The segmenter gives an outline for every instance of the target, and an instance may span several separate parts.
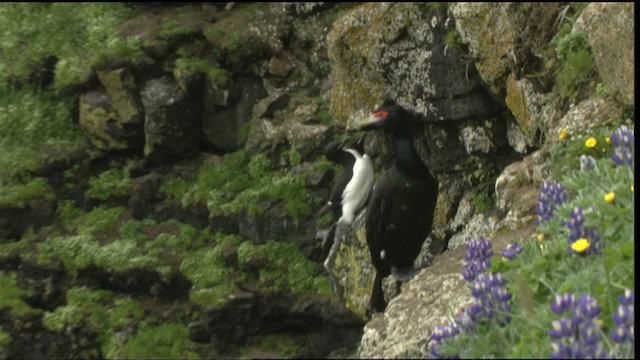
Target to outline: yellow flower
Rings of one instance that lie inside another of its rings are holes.
[[[544,239],[544,234],[540,233],[538,233],[536,237],[539,241],[543,241]]]
[[[559,133],[559,139],[566,139],[568,136],[568,132],[566,128],[562,128]]]
[[[610,192],[604,196],[605,201],[610,204],[613,204],[615,200],[615,194],[614,192]]]
[[[605,141],[608,145],[611,145],[612,142],[611,137],[607,137],[606,136]]]
[[[585,146],[591,149],[595,148],[597,144],[597,140],[593,137],[590,138],[585,141]]]
[[[574,242],[571,246],[571,247],[576,253],[581,254],[585,253],[589,248],[591,244],[589,242],[587,239],[581,238]]]

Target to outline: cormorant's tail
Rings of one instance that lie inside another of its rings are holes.
[[[375,276],[374,281],[370,303],[371,309],[375,312],[383,312],[387,305],[384,298],[384,293],[382,287],[382,274],[378,269]]]

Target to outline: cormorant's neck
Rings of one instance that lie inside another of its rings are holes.
[[[425,166],[422,160],[418,154],[415,148],[411,137],[395,135],[393,139],[396,166],[400,168],[408,171],[417,170]]]

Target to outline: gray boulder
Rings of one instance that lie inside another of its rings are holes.
[[[145,138],[144,155],[153,162],[179,155],[186,155],[197,149],[200,133],[201,102],[197,100],[188,100],[178,84],[173,77],[166,76],[147,81],[144,85],[141,96],[145,111]]]

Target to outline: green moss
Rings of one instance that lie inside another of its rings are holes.
[[[93,330],[108,324],[107,320],[109,316],[105,305],[112,300],[113,295],[110,291],[104,290],[94,290],[83,287],[69,289],[66,294],[67,304],[57,308],[52,312],[47,312],[44,316],[42,322],[46,329],[57,332],[63,333],[72,329],[80,325],[85,320],[90,324]]]
[[[326,285],[316,273],[316,264],[305,258],[295,244],[269,241],[262,245],[255,245],[248,241],[244,241],[238,248],[238,263],[241,269],[248,269],[256,266],[256,264],[261,264],[258,278],[260,287],[263,291],[276,293],[289,292],[299,294],[312,292],[317,293],[326,293]]]
[[[582,96],[582,89],[588,86],[595,86],[595,84],[590,84],[597,78],[597,72],[593,55],[591,51],[589,39],[587,34],[583,32],[576,32],[572,31],[574,23],[588,3],[572,3],[563,17],[559,19],[560,25],[556,34],[542,52],[547,60],[547,67],[551,69],[555,72],[557,86],[562,97],[574,103]]]
[[[54,191],[45,178],[38,177],[23,184],[7,185],[2,185],[0,182],[0,205],[3,205],[13,207],[24,208],[30,200],[37,199],[43,199],[50,201],[55,199],[55,195]]]
[[[258,215],[264,213],[265,209],[263,202],[274,202],[284,201],[287,212],[297,221],[304,216],[308,216],[312,210],[311,205],[320,200],[310,196],[305,189],[305,174],[294,174],[283,170],[279,171],[274,171],[270,162],[264,155],[259,154],[249,159],[244,151],[238,151],[225,156],[223,162],[216,166],[203,166],[200,170],[197,183],[193,193],[186,193],[183,199],[183,206],[192,201],[205,201],[210,212],[215,214],[230,215],[237,214],[246,209],[250,215]]]
[[[132,181],[129,176],[129,171],[125,168],[120,169],[111,169],[101,173],[96,177],[89,178],[89,187],[86,193],[88,197],[101,200],[106,200],[111,197],[126,196],[130,187],[131,187]]]
[[[123,207],[117,207],[109,208],[105,205],[101,205],[86,213],[81,210],[76,208],[73,201],[65,200],[58,203],[57,214],[59,219],[66,230],[86,234],[96,234],[112,227],[121,217],[125,210]]]
[[[474,207],[475,213],[483,213],[485,212],[494,206],[494,201],[493,196],[488,195],[486,192],[482,192],[475,195],[471,201]]]
[[[119,357],[128,358],[149,358],[182,359],[186,358],[191,359],[200,359],[199,355],[189,350],[188,330],[185,325],[174,323],[168,323],[154,327],[146,325],[141,326],[135,335],[129,338],[120,351]]]
[[[0,177],[1,181],[0,188],[10,185],[23,175],[35,171],[47,163],[64,160],[69,161],[74,153],[86,147],[87,143],[82,132],[74,120],[73,110],[75,101],[72,97],[58,96],[49,91],[36,90],[25,86],[19,89],[15,88],[0,88],[0,129]],[[0,6],[8,6],[1,3]]]
[[[8,309],[11,315],[15,317],[20,317],[33,314],[40,314],[42,311],[38,309],[34,309],[22,300],[24,292],[18,285],[18,281],[16,273],[7,273],[3,271],[0,271],[0,282],[1,286],[0,297],[0,311]]]
[[[66,296],[67,303],[51,312],[47,312],[43,318],[42,322],[45,328],[58,333],[69,334],[75,329],[84,325],[88,326],[90,330],[96,333],[103,355],[108,358],[114,358],[120,348],[118,344],[119,332],[131,327],[145,318],[144,311],[137,301],[129,297],[121,297],[115,298],[113,293],[105,290],[95,290],[84,287],[75,287],[68,290]]]
[[[450,31],[446,34],[444,39],[445,43],[448,47],[456,48],[460,49],[461,48],[465,45],[460,35],[456,29]]]
[[[52,3],[40,4],[18,3],[2,3],[0,10],[0,21],[4,28],[12,30],[3,34],[2,46],[0,46],[0,86],[10,81],[25,81],[33,74],[43,70],[43,66],[51,55],[59,59],[55,65],[54,87],[61,89],[76,84],[86,78],[91,71],[91,56],[86,55],[95,53],[100,49],[112,49],[117,43],[118,35],[115,29],[132,15],[131,8],[121,3]]]
[[[180,270],[185,277],[194,284],[190,293],[190,298],[193,302],[213,308],[218,308],[224,306],[227,301],[227,297],[235,292],[236,285],[239,281],[244,280],[244,277],[233,269],[230,265],[225,262],[225,256],[232,256],[237,251],[237,247],[242,240],[237,236],[218,233],[215,237],[216,239],[216,245],[203,250],[193,251],[186,253],[180,266]]]

